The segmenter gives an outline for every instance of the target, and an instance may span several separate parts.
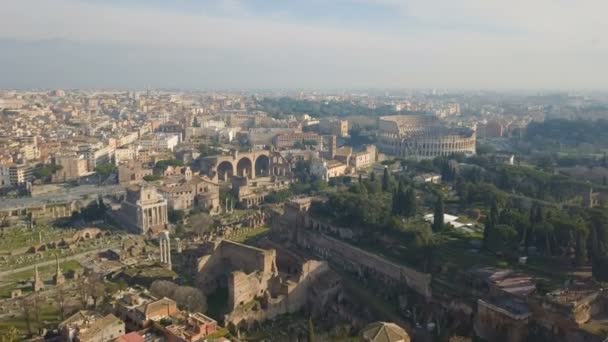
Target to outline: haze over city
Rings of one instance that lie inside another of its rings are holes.
[[[3,2],[0,14],[0,88],[41,88],[142,88],[146,87],[218,89],[223,88],[411,88],[432,87],[445,88],[604,89],[608,87],[608,43],[606,39],[608,2],[600,0],[565,1],[541,0],[530,1],[460,0],[317,0],[301,1],[239,0],[203,1],[186,0],[174,1],[21,0]]]
[[[103,342],[608,342],[608,41],[608,2],[601,0],[3,0],[0,6],[0,341]]]

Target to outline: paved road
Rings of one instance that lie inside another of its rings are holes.
[[[0,202],[0,210],[4,210],[26,208],[39,206],[43,204],[64,203],[68,203],[74,200],[78,200],[88,198],[97,198],[98,195],[108,195],[124,193],[125,189],[119,185],[108,185],[104,186],[86,185],[81,185],[79,186],[43,194],[35,197],[3,198]]]
[[[55,265],[56,260],[49,260],[43,262],[5,271],[0,272],[0,282],[2,282],[3,278],[10,275],[21,272],[34,269],[37,264],[38,267],[42,267],[50,265]],[[64,257],[59,259],[60,263],[63,262],[73,260],[80,260],[85,258],[87,254],[94,253],[98,253],[104,251],[108,249],[114,248],[119,246],[119,244],[115,244],[92,250]]]

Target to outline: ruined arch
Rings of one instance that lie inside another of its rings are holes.
[[[259,155],[255,161],[255,173],[256,177],[262,177],[269,176],[270,166],[270,159],[268,156],[264,155]]]
[[[217,169],[218,179],[222,181],[226,181],[230,179],[229,178],[233,176],[234,172],[234,168],[232,163],[228,161],[225,161],[218,164]]]
[[[236,169],[237,173],[237,175],[242,177],[246,177],[250,179],[253,177],[253,167],[251,159],[247,157],[243,157],[238,161]]]

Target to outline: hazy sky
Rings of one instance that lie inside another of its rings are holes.
[[[0,6],[0,87],[120,88],[167,87],[192,88],[372,88],[608,88],[608,1],[602,0],[217,0],[2,0]]]

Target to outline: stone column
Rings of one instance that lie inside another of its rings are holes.
[[[144,209],[138,208],[138,213],[140,217],[141,222],[139,222],[143,232],[144,230],[145,232],[147,225],[147,217],[146,210]]]
[[[164,242],[162,238],[160,238],[159,241],[160,260],[161,263],[164,263],[164,252],[163,248],[164,246]]]
[[[169,232],[167,231],[163,231],[160,236],[159,239],[159,244],[161,247],[161,263],[166,264],[170,270],[172,268],[171,259],[171,254],[170,241]]]

